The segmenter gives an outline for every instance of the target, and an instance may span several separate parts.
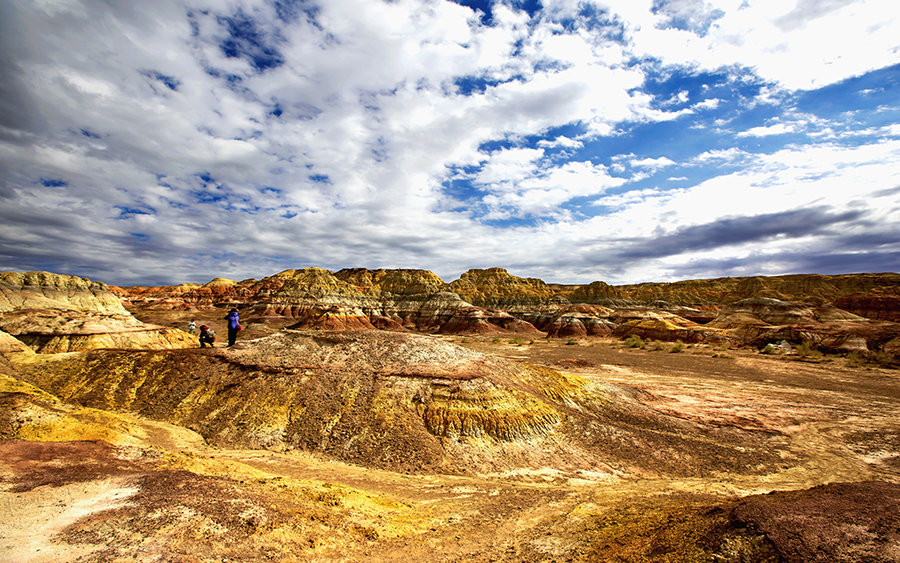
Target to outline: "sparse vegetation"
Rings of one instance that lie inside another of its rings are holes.
[[[683,351],[685,346],[683,342],[679,341],[678,341],[669,349],[669,353],[679,353]]]
[[[876,351],[872,356],[874,363],[881,367],[895,367],[896,363],[892,355],[886,352],[882,351]]]
[[[796,348],[796,352],[799,357],[804,358],[810,356],[814,351],[809,341],[804,341]]]
[[[828,358],[819,350],[815,349],[814,344],[809,341],[804,341],[794,350],[799,358],[805,361],[821,362],[822,361],[833,361],[832,358]]]
[[[631,348],[645,348],[646,346],[645,342],[637,335],[633,334],[628,337],[623,341],[625,345]]]
[[[519,337],[515,337],[509,340],[509,344],[515,345],[518,346],[522,345],[522,341]]]
[[[853,350],[846,357],[846,363],[848,367],[861,367],[865,364],[866,358],[858,351]]]
[[[497,344],[501,343],[502,339],[498,337],[494,337],[492,340],[492,343]]]
[[[569,346],[576,345],[578,345],[578,341],[574,339],[568,339],[565,344]]]

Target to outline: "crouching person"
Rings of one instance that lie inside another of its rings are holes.
[[[202,325],[200,328],[199,339],[201,349],[207,345],[214,348],[215,336],[215,331],[206,325]]]

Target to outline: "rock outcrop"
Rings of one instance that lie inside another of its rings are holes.
[[[561,302],[566,300],[557,297],[553,289],[541,280],[536,278],[522,278],[510,275],[505,269],[496,267],[485,269],[472,269],[466,272],[457,280],[449,284],[449,289],[456,293],[466,301],[480,307],[506,309],[536,306],[550,301]]]
[[[873,320],[882,320],[896,322],[900,322],[900,286],[891,288],[879,288],[868,292],[854,293],[836,298],[833,305],[839,308]]]
[[[27,346],[24,342],[5,332],[0,331],[0,356],[10,354],[16,354],[20,353],[29,354],[34,354],[33,350]]]
[[[586,285],[577,287],[567,294],[568,299],[575,303],[597,304],[613,306],[624,305],[628,303],[623,292],[616,287],[601,281],[596,281]]]
[[[538,332],[532,325],[504,311],[483,309],[464,300],[436,275],[424,270],[371,270],[360,268],[342,270],[336,273],[318,268],[307,268],[299,270],[287,270],[260,280],[231,281],[219,278],[202,286],[186,286],[154,292],[144,288],[135,288],[133,296],[129,288],[118,288],[131,307],[185,309],[213,307],[239,307],[244,317],[283,317],[295,320],[291,328],[315,328],[327,330],[357,330],[374,328],[447,333]]]
[[[786,301],[796,301],[813,304],[832,303],[845,296],[862,293],[880,292],[889,289],[900,289],[900,274],[890,273],[856,274],[834,275],[802,274],[778,276],[731,277],[661,283],[646,283],[617,286],[623,297],[634,302],[647,303],[659,300],[681,305],[722,305],[749,298],[771,298]]]
[[[803,344],[828,352],[844,353],[851,352],[884,352],[886,343],[900,335],[900,325],[882,321],[873,321],[842,310],[830,305],[811,305],[768,298],[755,298],[742,300],[724,307],[716,319],[708,323],[708,327],[725,330],[734,341],[759,347],[784,340],[797,345]]]
[[[715,328],[707,327],[670,313],[627,310],[623,310],[616,313],[613,317],[616,321],[616,327],[612,333],[616,336],[623,339],[633,336],[638,336],[643,340],[678,341],[689,343],[707,342],[712,343],[723,342],[726,336]]]
[[[385,269],[371,270],[363,268],[342,269],[335,273],[334,277],[351,285],[361,292],[374,295],[389,295],[393,296],[429,294],[445,291],[447,287],[441,278],[430,271],[418,269]]]
[[[723,338],[737,345],[760,345],[785,339],[796,343],[808,341],[828,351],[884,351],[900,313],[900,274],[809,275],[729,278],[614,286],[598,281],[585,285],[550,285],[538,279],[516,277],[502,268],[472,269],[448,284],[428,270],[348,268],[334,273],[318,267],[286,271],[258,280],[231,281],[219,277],[204,285],[186,284],[165,288],[115,288],[129,306],[139,308],[200,309],[238,306],[244,319],[286,317],[299,329],[345,330],[380,329],[450,334],[518,333],[556,337],[627,336],[683,342],[720,342]],[[769,305],[751,305],[749,300],[769,300]]]
[[[21,310],[61,309],[112,315],[129,315],[120,300],[111,292],[106,284],[79,277],[63,275],[46,272],[0,272],[0,313]]]
[[[0,330],[39,352],[48,353],[65,352],[101,348],[180,348],[196,345],[195,339],[180,330],[144,324],[133,317],[106,285],[83,278],[40,272],[13,273],[4,271],[0,275]]]
[[[515,363],[421,335],[370,330],[350,332],[284,331],[259,340],[240,342],[232,349],[149,351],[96,350],[66,358],[65,362],[45,360],[22,362],[18,367],[20,378],[68,402],[98,409],[129,412],[191,428],[215,446],[314,451],[359,465],[414,472],[489,473],[524,467],[539,469],[548,465],[568,470],[688,475],[706,472],[703,460],[712,456],[736,472],[753,473],[761,457],[771,456],[765,435],[708,435],[717,432],[660,414],[634,399],[634,390],[603,384],[529,364]]]

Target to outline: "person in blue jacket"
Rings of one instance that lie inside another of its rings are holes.
[[[228,346],[230,347],[234,345],[236,340],[237,334],[241,327],[239,323],[239,316],[238,311],[233,307],[225,318],[227,320],[228,336]]]

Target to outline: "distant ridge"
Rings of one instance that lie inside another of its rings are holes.
[[[606,336],[692,343],[749,345],[759,347],[786,342],[838,353],[884,354],[895,358],[900,352],[900,275],[892,273],[824,275],[759,276],[613,286],[600,281],[584,285],[550,285],[539,279],[516,277],[503,268],[471,269],[449,284],[428,270],[350,268],[336,272],[312,267],[286,270],[261,279],[231,280],[218,277],[205,284],[120,288],[48,273],[0,274],[0,329],[37,349],[60,351],[109,345],[109,338],[134,340],[135,331],[157,339],[138,344],[165,347],[190,345],[190,337],[138,323],[127,311],[142,309],[165,311],[198,311],[237,307],[246,323],[275,323],[286,328],[337,331],[375,329],[443,334],[510,334],[526,338]],[[118,314],[105,314],[101,323],[92,317],[106,307],[118,307]],[[88,311],[44,312],[40,309],[77,309],[80,303]],[[46,301],[48,295],[60,300],[59,306]]]
[[[614,285],[601,281],[584,284],[565,284],[547,283],[537,278],[524,278],[513,275],[503,268],[470,269],[453,282],[447,283],[431,271],[419,269],[383,269],[347,268],[334,272],[324,269],[311,267],[298,270],[287,270],[258,280],[252,279],[238,282],[218,277],[201,286],[197,284],[152,287],[142,286],[120,287],[111,286],[114,292],[131,296],[144,294],[171,295],[198,294],[220,294],[263,286],[284,285],[284,280],[291,280],[289,285],[300,291],[315,293],[324,291],[375,296],[384,294],[405,295],[451,291],[475,306],[492,307],[540,303],[562,299],[571,303],[601,304],[626,300],[641,304],[647,304],[660,300],[673,304],[690,306],[727,304],[743,299],[761,297],[816,304],[829,303],[848,298],[858,299],[860,294],[869,294],[881,297],[900,297],[900,273],[862,273],[833,275],[813,274],[795,274],[772,276],[723,277],[706,279]]]

